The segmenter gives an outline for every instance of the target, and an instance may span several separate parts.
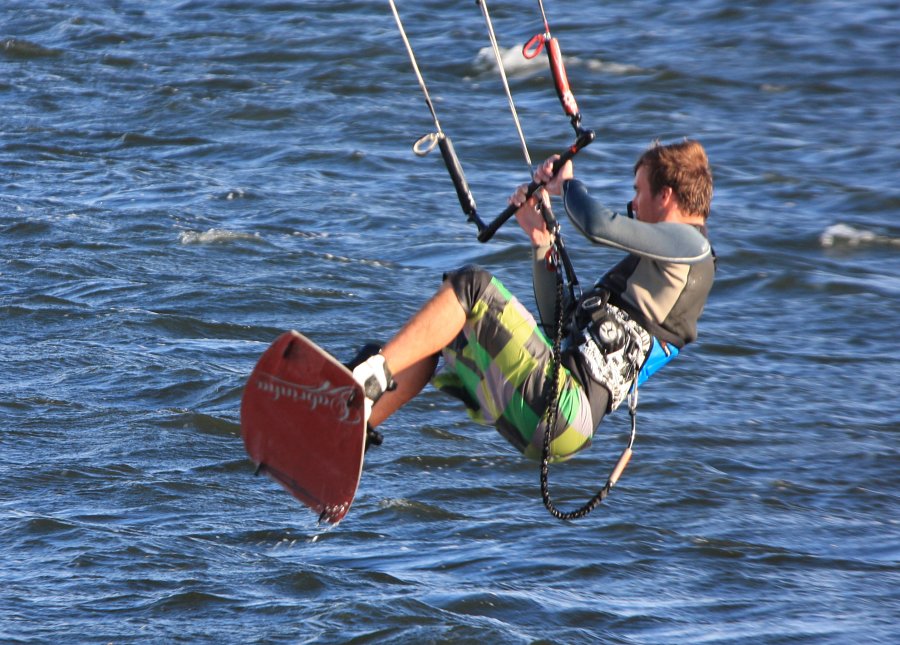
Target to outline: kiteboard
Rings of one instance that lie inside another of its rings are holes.
[[[347,368],[315,343],[296,331],[289,331],[279,336],[262,355],[250,376],[243,393],[240,413],[242,434],[246,450],[259,471],[267,474],[301,502],[319,514],[319,521],[337,524],[346,515],[353,501],[361,475],[366,444],[366,426],[364,416],[364,392]]]

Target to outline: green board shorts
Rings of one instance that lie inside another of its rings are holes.
[[[492,425],[526,457],[540,460],[547,423],[547,412],[552,359],[552,345],[529,311],[491,274],[476,267],[466,267],[446,275],[467,316],[463,331],[442,352],[444,363],[431,382],[435,387],[463,401],[467,406],[470,417],[478,423]],[[566,367],[561,366],[559,373],[559,413],[551,438],[551,458],[562,460],[590,445],[595,426],[587,393]]]

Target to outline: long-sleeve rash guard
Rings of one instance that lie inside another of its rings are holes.
[[[572,179],[563,185],[563,201],[569,218],[582,234],[592,242],[626,251],[628,255],[601,277],[596,286],[609,290],[611,303],[625,310],[656,338],[680,348],[697,338],[697,324],[713,282],[715,263],[705,226],[666,222],[650,224],[615,213],[591,198],[582,182]],[[552,330],[555,325],[555,275],[547,270],[544,260],[549,247],[535,248],[534,284],[535,296],[545,329]]]

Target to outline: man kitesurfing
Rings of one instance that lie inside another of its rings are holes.
[[[555,314],[555,270],[546,261],[554,240],[539,209],[544,195],[538,192],[527,198],[524,184],[510,197],[518,223],[532,241],[534,292],[543,325],[539,326],[524,306],[492,274],[473,266],[448,273],[440,289],[381,350],[368,346],[353,363],[353,375],[366,391],[369,425],[374,429],[431,382],[465,402],[473,419],[492,425],[526,456],[540,457],[550,403],[558,404],[558,415],[551,432],[552,457],[566,458],[587,445],[604,415],[617,408],[628,394],[697,337],[697,323],[714,279],[714,262],[706,226],[712,195],[712,176],[702,144],[688,140],[667,145],[656,144],[639,157],[634,169],[634,199],[629,205],[633,218],[612,212],[591,198],[582,182],[574,178],[571,161],[553,175],[555,157],[547,160],[534,175],[550,195],[561,195],[568,217],[589,241],[627,251],[627,256],[608,271],[575,303],[566,303],[561,331]],[[561,332],[564,339],[555,402],[548,398],[553,335]],[[444,358],[444,368],[435,374],[440,356]]]
[[[567,80],[559,47],[544,16],[544,33],[534,37],[522,52],[530,58],[546,47],[558,96],[576,134],[576,141],[560,155],[553,155],[533,171],[531,183],[517,187],[505,212],[486,225],[480,218],[453,146],[441,127],[393,0],[389,1],[437,131],[418,140],[413,150],[422,155],[438,145],[465,215],[478,227],[480,242],[486,242],[513,214],[532,244],[533,286],[541,324],[495,276],[480,267],[467,266],[446,274],[438,290],[386,345],[365,344],[345,368],[296,331],[281,336],[259,361],[242,403],[242,427],[248,451],[259,466],[327,520],[336,523],[347,513],[359,481],[365,447],[382,440],[377,428],[429,384],[463,401],[472,419],[494,427],[525,456],[541,460],[541,492],[546,509],[561,520],[583,517],[605,498],[627,465],[636,433],[637,388],[697,337],[697,324],[714,280],[715,260],[706,230],[714,184],[707,156],[701,143],[689,139],[664,145],[657,142],[640,155],[633,169],[634,197],[622,216],[591,198],[584,183],[574,177],[573,157],[594,139],[594,132],[581,127],[581,116]],[[579,510],[564,513],[555,507],[548,492],[548,463],[569,457],[589,445],[602,419],[628,399],[632,436],[603,488]],[[627,255],[582,293],[550,205],[551,197],[560,197],[570,221],[590,242],[621,250]],[[532,166],[506,78],[485,0],[480,2],[528,167]],[[324,396],[338,416],[324,414],[314,401]]]
[[[542,1],[538,1],[545,29],[527,43],[522,52],[529,59],[546,50],[558,97],[577,135],[576,141],[561,155],[554,155],[534,171],[532,183],[517,188],[506,211],[488,225],[481,220],[449,138],[442,131],[394,1],[389,2],[438,133],[422,138],[439,145],[463,210],[479,229],[479,240],[485,243],[512,214],[532,242],[534,293],[541,325],[494,276],[479,267],[467,267],[447,274],[440,289],[385,347],[365,346],[349,366],[366,393],[366,419],[373,430],[432,381],[440,389],[464,401],[473,419],[493,426],[526,456],[542,459],[541,484],[545,506],[557,517],[568,519],[586,515],[606,496],[628,463],[636,430],[637,387],[697,337],[697,324],[714,280],[715,262],[706,227],[714,186],[706,152],[698,141],[687,140],[666,145],[655,143],[634,164],[634,198],[628,205],[628,218],[610,211],[590,197],[584,184],[574,178],[572,157],[594,139],[594,132],[581,127],[581,114],[569,86],[557,40],[552,37]],[[547,489],[547,463],[567,457],[588,445],[602,418],[630,396],[631,439],[602,490],[579,510],[565,514],[554,507]],[[626,251],[627,256],[603,275],[588,292],[582,294],[550,206],[550,195],[561,196],[569,218],[589,241]],[[479,1],[528,167],[531,161],[509,88],[486,0]],[[568,281],[568,298],[563,294],[564,274]],[[441,356],[444,367],[435,373]]]

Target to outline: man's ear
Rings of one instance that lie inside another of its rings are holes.
[[[660,190],[657,196],[660,204],[664,210],[669,210],[678,206],[677,199],[671,186],[663,186]]]

